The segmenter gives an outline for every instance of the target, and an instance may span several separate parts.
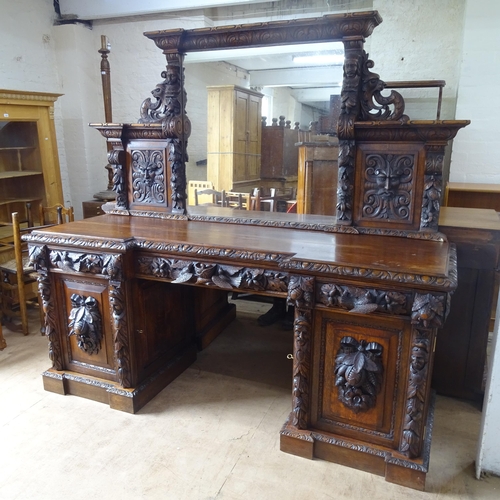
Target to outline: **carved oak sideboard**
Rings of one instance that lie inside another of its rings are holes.
[[[187,30],[180,29],[145,33],[164,53],[168,62],[163,81],[141,105],[138,124],[93,124],[108,141],[116,202],[105,206],[106,215],[32,232],[28,237],[31,261],[38,272],[52,367],[42,375],[46,390],[91,398],[134,413],[195,360],[197,348],[204,348],[234,316],[234,309],[227,304],[227,291],[246,291],[286,299],[294,308],[292,410],[281,431],[281,450],[304,457],[319,457],[385,476],[388,481],[423,490],[429,461],[433,408],[430,385],[436,330],[442,326],[449,308],[450,295],[457,285],[455,249],[438,230],[444,147],[468,121],[412,121],[404,113],[404,99],[396,91],[383,96],[384,82],[371,70],[373,63],[363,49],[364,40],[382,20],[376,11],[309,19]],[[341,40],[346,53],[337,134],[339,141],[335,217],[257,212],[245,213],[215,207],[186,210],[186,176],[187,144],[191,128],[187,114],[183,62],[185,52]]]
[[[203,315],[196,306],[203,294],[215,291],[249,291],[285,298],[295,307],[292,414],[280,433],[282,450],[311,458],[315,456],[359,467],[359,455],[363,455],[364,470],[385,475],[387,480],[422,489],[428,464],[432,419],[430,388],[433,346],[437,328],[442,325],[448,308],[449,293],[456,286],[455,255],[448,243],[394,238],[397,254],[383,236],[328,233],[314,219],[283,213],[272,227],[217,222],[168,220],[107,215],[33,232],[30,237],[31,259],[40,274],[40,290],[47,319],[46,330],[53,367],[43,374],[45,389],[63,394],[74,394],[109,403],[112,408],[135,412],[196,359],[197,323]],[[216,321],[223,323],[231,312],[221,303]],[[300,224],[306,230],[287,227]]]

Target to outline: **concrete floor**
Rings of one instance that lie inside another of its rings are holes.
[[[61,396],[43,391],[40,373],[49,367],[45,338],[35,333],[25,337],[4,327],[8,347],[0,353],[0,499],[74,500],[85,499],[239,500],[404,499],[500,499],[500,477],[487,477],[479,481],[474,478],[474,462],[481,412],[470,403],[443,397],[437,397],[434,432],[426,492],[420,492],[388,483],[381,477],[320,460],[309,460],[286,454],[279,451],[279,431],[291,408],[291,362],[285,358],[292,348],[291,333],[273,327],[261,328],[256,325],[256,317],[269,307],[238,300],[238,318],[209,348],[200,353],[197,361],[137,414],[132,415],[112,410],[106,405],[72,396]],[[37,331],[37,311],[32,311],[33,332]]]

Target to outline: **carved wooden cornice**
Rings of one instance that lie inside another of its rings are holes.
[[[23,240],[30,243],[30,248],[33,244],[54,245],[62,245],[67,246],[98,249],[101,250],[110,250],[124,252],[134,247],[134,240],[116,241],[108,240],[104,238],[87,238],[81,237],[63,236],[55,234],[50,234],[38,233],[35,231],[25,235],[23,235]]]
[[[333,222],[331,224],[296,221],[279,220],[252,218],[239,216],[228,216],[206,215],[188,213],[184,218],[191,221],[214,222],[229,224],[249,225],[281,228],[300,229],[332,233],[347,234],[366,234],[382,236],[406,237],[407,238],[443,242],[448,240],[443,233],[426,231],[413,231],[381,228],[359,227],[338,225]],[[152,213],[150,216],[160,218],[172,218],[172,214]],[[108,210],[107,213],[117,213]],[[141,212],[136,215],[143,215]]]
[[[460,129],[470,124],[470,120],[410,120],[405,122],[391,121],[356,121],[354,125],[356,132],[356,139],[362,141],[378,140],[383,141],[414,141],[435,142],[445,144],[450,140],[454,138]]]
[[[258,23],[247,25],[239,25],[194,29],[190,30],[178,29],[147,32],[143,34],[154,41],[158,48],[166,52],[176,51],[181,53],[229,48],[259,47],[269,45],[284,45],[307,42],[339,41],[351,38],[366,38],[372,33],[374,28],[382,22],[381,15],[374,11],[328,15],[318,18],[314,18]]]
[[[51,106],[58,98],[64,94],[29,91],[13,90],[0,89],[0,100],[4,100],[9,101],[13,100],[28,101],[39,101],[41,106]]]
[[[281,262],[285,259],[290,258],[291,254],[268,253],[262,252],[257,252],[219,247],[197,245],[189,244],[161,242],[153,242],[145,240],[136,240],[136,247],[140,249],[159,251],[182,255],[191,254],[227,259],[232,259],[254,261]]]

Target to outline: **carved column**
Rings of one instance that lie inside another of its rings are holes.
[[[99,130],[102,136],[107,139],[108,149],[108,162],[111,166],[113,171],[112,182],[112,189],[116,194],[116,203],[115,208],[118,210],[128,210],[127,187],[127,177],[125,167],[125,153],[122,138],[123,129],[122,125],[108,124],[104,125],[98,124],[91,124],[91,126]]]
[[[167,139],[167,154],[171,169],[170,185],[171,189],[172,213],[184,214],[186,210],[186,181],[185,164],[187,160],[187,144],[191,129],[190,123],[185,110],[187,97],[184,85],[184,71],[183,64],[184,54],[166,48],[164,52],[167,60],[166,70],[161,75],[164,80],[151,92],[157,101],[153,103],[149,97],[141,104],[141,115],[138,122],[142,124],[149,124],[160,123],[162,128],[161,136]]]
[[[437,231],[439,218],[441,198],[442,198],[442,175],[445,145],[428,145],[426,148],[426,157],[424,181],[424,188],[422,200],[422,205],[420,230],[428,230]]]
[[[347,38],[343,41],[344,45],[345,57],[343,71],[343,81],[341,93],[341,108],[338,120],[337,131],[339,142],[339,147],[337,201],[337,224],[351,225],[353,217],[354,192],[355,138],[354,124],[360,111],[360,95],[364,39],[357,37]]]
[[[412,310],[412,327],[411,349],[407,389],[407,395],[401,440],[399,450],[404,453],[410,458],[416,458],[421,455],[423,442],[425,437],[426,409],[427,396],[429,389],[433,347],[436,329],[444,325],[446,302],[446,295],[416,294]]]
[[[289,283],[287,303],[295,308],[294,331],[293,385],[292,392],[293,397],[292,406],[292,425],[300,429],[307,429],[310,402],[311,366],[312,311],[314,303],[314,294],[315,282],[314,277],[292,276]]]
[[[51,282],[48,269],[49,265],[48,246],[29,246],[29,255],[30,263],[38,273],[38,288],[42,301],[45,322],[43,327],[48,341],[49,358],[52,362],[52,365],[55,370],[63,370],[64,365],[59,335],[57,328],[57,321],[55,307],[55,299],[52,294]]]

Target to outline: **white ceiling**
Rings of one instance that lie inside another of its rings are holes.
[[[167,12],[218,7],[223,7],[239,5],[246,5],[270,2],[267,0],[156,0],[59,0],[60,11],[63,16],[73,17],[83,20],[92,20],[130,16],[157,14]]]

